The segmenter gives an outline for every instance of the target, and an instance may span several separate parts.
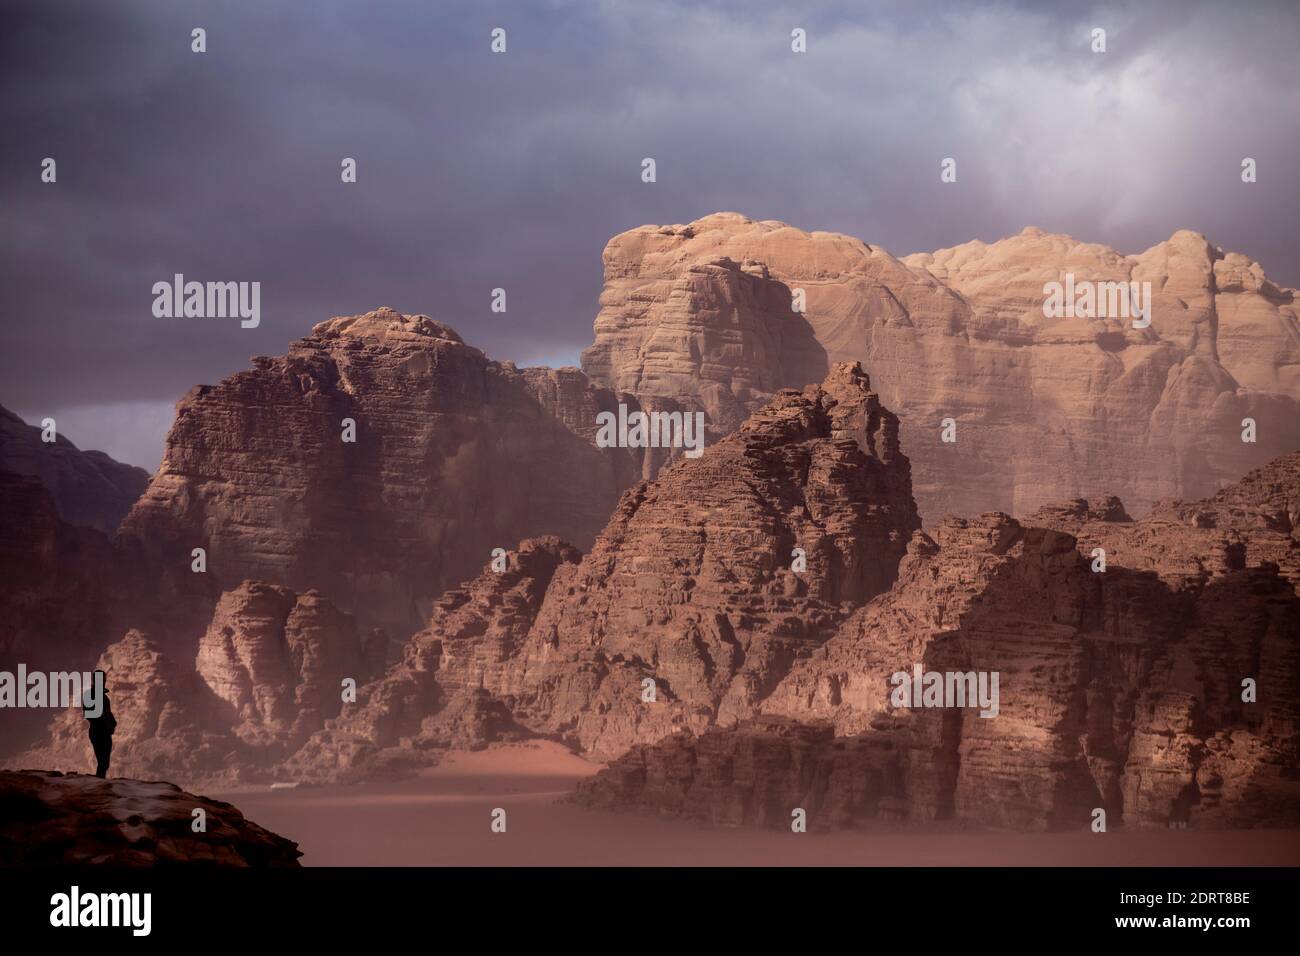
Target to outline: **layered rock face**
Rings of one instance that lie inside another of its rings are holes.
[[[919,523],[909,489],[908,462],[899,449],[896,418],[882,406],[860,367],[838,365],[822,385],[781,392],[737,432],[694,459],[679,458],[653,481],[629,490],[588,556],[556,569],[536,620],[507,667],[475,670],[483,688],[509,701],[516,720],[535,731],[568,736],[585,752],[611,757],[637,742],[748,715],[795,661],[826,639],[851,608],[890,586],[907,539]]]
[[[581,422],[595,408],[616,406],[617,396],[589,388],[580,373],[523,374],[510,365],[491,362],[448,327],[424,316],[405,316],[387,309],[321,323],[282,358],[255,358],[254,367],[214,387],[198,387],[180,402],[161,469],[121,528],[125,546],[163,579],[158,588],[176,613],[150,625],[173,632],[200,628],[218,594],[247,578],[322,594],[368,629],[379,625],[399,639],[422,626],[437,595],[475,573],[494,547],[507,547],[529,534],[549,532],[587,543],[599,532],[623,489],[643,471],[640,455],[624,448],[598,449],[563,424],[567,417]],[[206,548],[207,573],[191,574],[191,551]]]
[[[198,865],[247,867],[298,866],[298,845],[249,821],[233,805],[186,792],[169,783],[28,771],[0,773],[0,866],[98,865],[115,866]],[[194,832],[195,810],[203,810],[206,832]]]
[[[644,397],[666,397],[707,412],[711,426],[721,435],[732,431],[779,389],[821,382],[829,368],[827,353],[808,323],[792,320],[793,291],[780,277],[772,275],[764,262],[746,257],[734,260],[721,250],[685,260],[667,237],[694,239],[694,226],[686,226],[676,235],[669,226],[627,233],[611,241],[604,253],[606,284],[601,296],[595,343],[583,354],[583,366],[593,380]]]
[[[1259,471],[1208,502],[1183,507],[1188,518],[1175,522],[1175,506],[1135,523],[1115,498],[1046,510],[1039,517],[1074,530],[1031,526],[1001,514],[947,521],[912,540],[893,589],[859,609],[821,649],[797,664],[761,706],[764,717],[738,727],[636,748],[584,788],[581,799],[597,806],[647,807],[727,824],[788,825],[792,808],[804,807],[812,827],[953,821],[1014,828],[1084,828],[1104,808],[1112,825],[1292,826],[1300,821],[1300,600],[1273,560],[1250,561],[1249,527],[1266,538],[1259,555],[1291,550],[1256,519],[1289,511],[1298,475],[1295,456]],[[996,716],[938,697],[939,706],[899,706],[895,673],[913,674],[917,664],[923,673],[1000,675]],[[1242,516],[1237,527],[1209,527],[1195,516],[1222,508]],[[1101,572],[1096,542],[1113,542]]]
[[[1202,236],[1184,230],[1136,257],[1033,229],[991,245],[979,242],[902,259],[853,238],[720,212],[684,226],[643,226],[612,238],[604,253],[605,283],[592,346],[583,354],[583,367],[595,384],[702,405],[720,431],[762,401],[762,391],[817,381],[828,362],[861,361],[878,391],[903,422],[903,441],[913,461],[915,496],[927,519],[997,510],[1022,515],[1042,505],[1107,489],[1142,514],[1160,497],[1199,498],[1300,444],[1300,344],[1294,290],[1276,288],[1246,257],[1212,248]],[[1150,282],[1150,327],[1136,330],[1128,319],[1044,318],[1045,283],[1064,282],[1068,273],[1077,283]],[[1241,441],[1245,417],[1256,421],[1256,442]],[[944,419],[956,423],[955,442],[942,442]],[[806,300],[803,314],[791,308],[799,289]]]
[[[191,668],[169,657],[150,637],[133,629],[107,648],[92,667],[105,673],[105,686],[117,724],[110,773],[147,778],[178,776],[188,781],[228,776],[250,758],[250,751],[217,718],[215,697]],[[34,748],[6,762],[11,768],[36,767],[93,772],[95,761],[88,737],[88,726],[81,708],[74,706],[55,714],[46,739]]]
[[[122,463],[99,451],[82,451],[55,429],[55,442],[42,442],[42,429],[28,424],[7,409],[0,407],[0,469],[37,478],[49,491],[61,518],[71,525],[91,527],[111,536],[123,518],[145,490],[151,476],[143,469]]]
[[[1115,497],[1107,496],[1039,509],[1029,520],[1073,534],[1087,555],[1097,548],[1103,548],[1109,560],[1129,568],[1152,571],[1173,587],[1201,585],[1226,572],[1268,563],[1277,564],[1280,574],[1300,590],[1300,451],[1274,460],[1205,500],[1194,502],[1160,501],[1145,519],[1132,523]]]
[[[169,776],[192,782],[243,782],[269,779],[277,765],[343,710],[343,680],[350,677],[359,687],[376,675],[373,659],[368,659],[352,619],[312,591],[299,595],[287,589],[250,581],[221,596],[194,661],[182,661],[162,649],[152,638],[134,629],[103,653],[93,668],[104,671],[106,687],[117,724],[111,773],[150,777]],[[55,716],[46,741],[8,762],[12,765],[94,769],[86,722],[80,707],[71,707]]]
[[[239,737],[254,746],[294,748],[339,713],[343,705],[342,682],[350,677],[358,687],[371,677],[354,620],[312,590],[298,596],[286,588],[248,581],[221,597],[208,628],[200,642],[195,666],[198,676],[222,704],[221,709]]]
[[[477,749],[491,742],[530,735],[516,724],[505,702],[496,696],[507,683],[506,672],[525,641],[557,569],[580,561],[578,550],[554,537],[527,540],[501,557],[498,569],[489,566],[475,579],[447,593],[435,606],[429,626],[408,640],[401,660],[380,679],[362,688],[357,701],[313,738],[289,761],[285,772],[297,780],[371,778],[431,761],[436,750],[448,748]]]
[[[588,556],[555,539],[525,542],[501,570],[486,569],[471,584],[449,593],[434,610],[429,627],[409,641],[402,663],[364,691],[358,704],[293,758],[297,774],[357,775],[391,763],[418,762],[418,752],[439,746],[470,745],[522,732],[560,737],[597,758],[615,757],[636,743],[749,716],[792,665],[829,637],[854,607],[889,587],[910,535],[919,525],[895,417],[882,407],[860,366],[836,366],[822,385],[782,392],[731,436],[694,458],[678,458],[658,476],[629,490]]]

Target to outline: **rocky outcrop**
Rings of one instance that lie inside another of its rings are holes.
[[[32,771],[0,771],[0,866],[96,865],[119,866],[191,865],[249,867],[298,866],[298,845],[249,821],[233,805],[186,792],[169,783]],[[196,809],[203,812],[205,832],[195,832]]]
[[[355,688],[371,678],[354,621],[313,590],[297,596],[287,588],[247,581],[222,596],[199,646],[195,667],[198,676],[222,705],[218,706],[240,739],[257,748],[277,747],[290,752],[343,710],[343,681],[351,679]]]
[[[169,657],[151,638],[133,629],[103,652],[93,667],[105,673],[105,686],[117,724],[110,773],[146,778],[177,777],[189,783],[199,780],[238,781],[241,770],[255,758],[252,752],[219,717],[217,699],[192,668]],[[36,747],[5,762],[11,768],[33,766],[92,772],[95,764],[83,711],[75,706],[55,714],[46,737]]]
[[[181,662],[139,630],[131,630],[100,657],[94,668],[102,670],[117,723],[111,771],[146,777],[170,776],[191,783],[232,783],[270,780],[277,765],[344,710],[343,681],[350,677],[359,688],[373,677],[353,621],[313,591],[298,595],[285,588],[248,581],[221,596],[194,660]],[[46,740],[8,763],[74,769],[94,769],[86,723],[80,708],[73,707],[56,715]]]
[[[1107,560],[1134,569],[1149,570],[1174,587],[1206,582],[1229,571],[1271,563],[1300,592],[1300,451],[1278,458],[1204,500],[1195,502],[1160,501],[1143,520],[1134,523],[1112,495],[1042,509],[1030,516],[1029,521],[1068,532],[1078,538],[1081,551],[1091,556],[1096,548],[1104,550]]]
[[[1135,257],[1034,229],[992,244],[978,242],[901,259],[855,238],[720,212],[686,225],[641,227],[612,238],[604,252],[605,283],[592,346],[583,353],[583,366],[594,383],[642,396],[661,396],[707,409],[712,425],[725,433],[772,390],[818,382],[830,362],[861,361],[885,403],[901,418],[903,443],[913,461],[915,497],[926,519],[996,510],[1023,515],[1043,505],[1108,489],[1140,515],[1165,496],[1196,500],[1300,444],[1300,341],[1294,291],[1269,283],[1258,264],[1210,246],[1202,236],[1184,230]],[[1121,319],[1043,318],[1044,285],[1069,275],[1081,282],[1150,282],[1151,327],[1139,330]],[[1245,418],[1256,422],[1256,442],[1241,441]],[[943,442],[945,418],[956,424],[955,441]],[[804,312],[793,309],[802,291]]]
[[[586,557],[557,539],[529,541],[463,588],[449,592],[435,608],[428,628],[409,641],[401,664],[363,691],[357,706],[312,740],[291,762],[296,777],[351,776],[418,761],[420,752],[530,733],[565,739],[594,757],[614,757],[638,742],[747,717],[794,663],[829,637],[855,606],[888,588],[918,518],[908,490],[908,463],[898,447],[897,420],[879,401],[859,366],[835,367],[822,385],[780,393],[734,434],[693,458],[678,458],[654,480],[632,488]]]
[[[59,432],[56,425],[53,442],[42,442],[42,429],[28,424],[7,409],[0,407],[0,470],[37,478],[50,493],[60,517],[70,525],[89,527],[111,535],[147,486],[150,475],[143,469],[119,462],[100,451],[82,451]]]
[[[612,239],[603,254],[606,280],[595,325],[596,341],[583,355],[583,368],[594,381],[644,397],[672,398],[688,408],[705,410],[717,435],[730,433],[780,389],[820,382],[830,368],[827,353],[809,325],[792,312],[793,290],[762,261],[715,248],[686,256],[674,240],[695,240],[695,224],[684,227],[645,227]]]
[[[535,533],[557,533],[577,542],[589,542],[603,525],[620,494],[642,471],[641,456],[619,448],[599,449],[564,425],[616,400],[585,385],[580,372],[555,373],[552,382],[489,360],[440,321],[383,310],[320,323],[281,358],[255,357],[252,368],[214,387],[197,387],[180,402],[159,472],[122,526],[123,543],[142,565],[157,570],[158,588],[173,615],[146,622],[159,631],[197,636],[218,595],[249,578],[302,591],[315,588],[367,631],[377,625],[399,640],[422,626],[436,597],[476,572],[492,551]],[[191,573],[193,548],[206,549],[206,572]],[[550,410],[538,398],[549,387]]]
[[[892,823],[931,825],[945,821],[1020,829],[1087,827],[1100,807],[1114,826],[1275,826],[1300,824],[1300,598],[1272,560],[1255,561],[1248,527],[1261,515],[1284,511],[1297,473],[1291,457],[1198,505],[1172,506],[1134,523],[1114,497],[1047,510],[1038,515],[1077,532],[1023,524],[1003,514],[943,521],[931,534],[915,534],[892,589],[863,606],[819,649],[797,664],[761,704],[762,719],[634,749],[585,787],[579,799],[594,805],[650,808],[726,824],[787,825],[793,808],[804,808],[813,827]],[[997,714],[985,718],[977,705],[937,697],[928,708],[895,698],[897,673],[911,675],[918,664],[923,673],[999,675]],[[1172,513],[1220,513],[1223,508],[1242,516],[1237,530],[1170,521]],[[1210,533],[1242,542],[1227,561],[1214,559],[1229,549],[1206,547]],[[1092,546],[1120,537],[1127,547],[1110,546],[1104,572]],[[1270,541],[1274,529],[1256,526]]]
[[[554,537],[524,540],[517,550],[504,553],[466,585],[446,593],[434,608],[429,626],[408,640],[401,660],[380,679],[362,688],[355,703],[313,738],[288,762],[286,773],[296,779],[355,779],[430,762],[440,748],[477,749],[491,742],[530,735],[516,724],[508,706],[496,696],[506,684],[505,672],[530,631],[556,569],[580,560],[578,550]]]
[[[698,728],[747,716],[793,664],[825,640],[853,607],[889,587],[909,535],[920,524],[909,491],[907,458],[899,450],[897,420],[880,403],[860,367],[845,365],[834,368],[824,384],[780,393],[738,431],[695,459],[679,458],[655,482],[639,484],[626,494],[608,525],[581,563],[560,565],[535,621],[507,666],[477,670],[481,687],[509,702],[517,721],[536,732],[569,737],[588,754],[613,757],[637,742],[659,738],[682,727]]]

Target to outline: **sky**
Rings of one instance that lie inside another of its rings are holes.
[[[6,0],[0,43],[0,403],[34,423],[50,415],[72,442],[154,470],[176,402],[195,384],[212,384],[247,367],[249,356],[279,354],[321,320],[387,306],[444,320],[491,357],[524,364],[577,364],[599,305],[602,248],[612,235],[646,223],[683,223],[720,210],[857,236],[901,256],[976,240],[995,241],[1032,225],[1136,254],[1184,227],[1257,260],[1278,284],[1300,286],[1300,5],[1286,2],[1183,3],[667,2],[241,2]],[[262,322],[154,317],[152,285],[178,273],[198,281],[260,281]],[[940,161],[957,159],[958,182],[940,183]],[[1241,158],[1256,159],[1258,182],[1241,183]],[[341,182],[342,158],[357,160],[357,182]],[[641,182],[642,158],[655,158],[657,182]],[[507,313],[490,310],[495,287],[507,289]],[[792,29],[806,30],[807,53],[791,51]],[[206,53],[191,52],[193,28],[206,30]],[[1092,52],[1092,30],[1106,29],[1106,53]],[[491,52],[491,32],[505,29],[506,53]],[[41,182],[44,158],[56,159],[56,182]]]

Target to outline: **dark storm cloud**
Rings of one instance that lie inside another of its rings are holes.
[[[683,222],[722,208],[860,236],[900,254],[1015,233],[1029,223],[1135,253],[1186,227],[1259,260],[1277,282],[1298,283],[1300,85],[1294,59],[1300,20],[1288,5],[864,4],[664,3],[63,3],[9,3],[0,40],[2,314],[0,318],[0,402],[31,418],[58,412],[72,440],[154,466],[168,406],[190,387],[244,368],[251,354],[277,354],[320,319],[385,305],[439,316],[495,358],[571,362],[588,341],[600,285],[600,252],[610,235],[645,222]],[[262,281],[262,326],[243,330],[236,321],[154,319],[150,286],[178,271],[193,279]],[[1259,160],[1260,182],[1246,187],[1237,174],[1243,155]],[[498,285],[509,290],[509,313],[491,314],[488,295]],[[959,184],[939,184],[938,161],[957,157]],[[507,28],[509,53],[489,53],[489,30]],[[58,159],[58,184],[38,181],[42,157]],[[359,183],[339,182],[342,157],[358,159]],[[808,54],[789,52],[792,27],[808,29]],[[1091,27],[1108,29],[1107,54],[1088,50]],[[640,183],[640,159],[655,156],[659,182]],[[208,30],[208,53],[190,53],[190,29]]]

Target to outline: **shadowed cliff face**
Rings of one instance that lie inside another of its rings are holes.
[[[13,672],[20,662],[34,670],[85,671],[105,646],[120,637],[137,589],[131,585],[131,568],[123,564],[112,539],[120,521],[143,491],[150,477],[141,469],[117,462],[99,451],[82,452],[56,429],[56,441],[42,441],[42,431],[0,407],[0,583],[0,670]],[[7,755],[32,742],[49,716],[47,711],[5,710],[0,725],[0,755]]]
[[[0,470],[0,611],[0,669],[13,673],[20,662],[33,670],[84,671],[93,663],[100,650],[121,635],[129,599],[126,572],[109,540],[96,529],[69,524],[59,515],[50,492],[38,479]],[[0,712],[0,755],[6,755],[26,745],[49,719],[49,711],[6,709]]]
[[[1201,236],[1186,230],[1134,257],[1032,228],[991,245],[979,241],[901,259],[855,238],[720,212],[686,225],[640,227],[614,237],[604,250],[605,282],[593,345],[583,353],[583,366],[595,384],[701,404],[720,425],[761,405],[763,391],[818,382],[823,362],[860,361],[883,401],[901,417],[903,443],[913,461],[916,500],[926,520],[995,510],[1021,515],[1045,504],[1105,490],[1119,495],[1134,513],[1145,513],[1159,497],[1202,498],[1251,469],[1300,446],[1300,341],[1294,291],[1270,283],[1256,262],[1214,248]],[[1044,318],[1045,283],[1063,281],[1068,273],[1081,282],[1149,282],[1151,325],[1141,330],[1120,319]],[[720,263],[740,263],[753,280],[805,293],[802,314],[775,289],[763,297],[730,295]],[[1242,420],[1249,417],[1257,424],[1257,441],[1241,442]],[[944,419],[956,422],[956,442],[941,441]]]

